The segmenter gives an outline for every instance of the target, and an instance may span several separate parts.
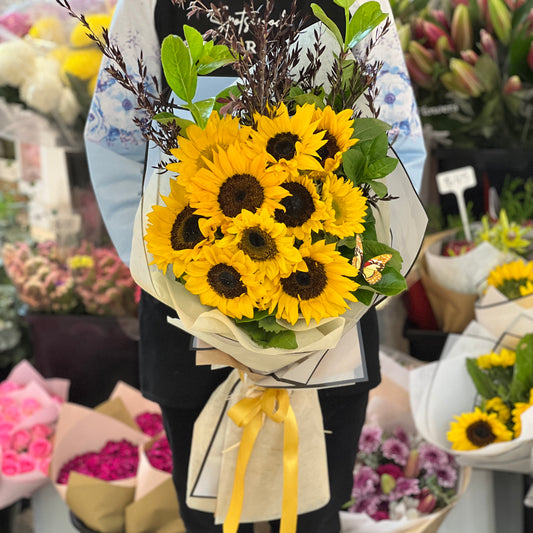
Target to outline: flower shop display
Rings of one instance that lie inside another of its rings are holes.
[[[455,455],[459,462],[481,468],[523,473],[531,472],[531,455],[533,439],[532,424],[533,410],[529,409],[530,401],[532,348],[530,331],[533,331],[533,319],[524,316],[507,330],[504,336],[498,339],[482,326],[474,321],[448,348],[438,363],[432,363],[411,372],[411,404],[417,428],[424,438]]]
[[[376,2],[367,2],[350,15],[350,2],[337,2],[346,12],[347,27],[344,36],[319,6],[313,5],[313,12],[326,29],[321,38],[337,56],[323,57],[315,35],[308,34],[301,52],[295,15],[287,12],[275,26],[249,8],[250,24],[271,36],[258,44],[263,63],[240,48],[235,28],[222,10],[204,8],[229,33],[217,32],[218,43],[206,42],[198,31],[185,26],[185,40],[171,34],[162,43],[162,62],[166,80],[184,108],[190,110],[192,121],[175,115],[173,105],[162,96],[148,100],[144,80],[137,84],[121,66],[120,51],[111,47],[105,36],[100,42],[105,54],[118,61],[108,72],[132,92],[157,125],[143,124],[143,133],[161,149],[141,201],[134,232],[131,267],[134,278],[148,292],[177,311],[181,319],[174,324],[194,334],[201,350],[205,342],[204,362],[216,359],[222,351],[233,360],[230,365],[247,368],[243,381],[236,370],[214,394],[196,423],[189,476],[189,501],[193,507],[215,513],[215,521],[233,532],[240,522],[281,518],[282,528],[294,529],[297,513],[321,507],[329,497],[323,433],[315,390],[286,391],[296,384],[307,384],[326,350],[333,354],[330,368],[323,372],[321,385],[364,379],[356,332],[358,321],[376,299],[400,293],[405,287],[404,275],[415,259],[426,218],[403,168],[388,144],[387,131],[390,126],[376,119],[373,84],[380,65],[351,57],[351,49],[374,31],[365,55],[387,30],[386,16]],[[232,62],[241,81],[215,98],[196,102],[195,95],[198,77]],[[310,63],[305,72],[297,73],[298,56],[307,54]],[[256,387],[251,379],[270,381],[271,388]],[[281,455],[274,450],[279,439],[285,439],[285,451]],[[349,349],[350,363],[343,361],[342,341]],[[218,457],[222,450],[242,439],[241,445]],[[277,62],[274,70],[266,69],[266,61]],[[80,19],[65,0],[62,5]],[[309,475],[325,482],[311,484]],[[277,488],[264,494],[264,484]],[[285,494],[281,510],[279,494]],[[292,468],[297,459],[303,467]]]
[[[108,398],[118,379],[138,386],[138,340],[136,312],[137,308],[137,289],[126,266],[119,259],[114,249],[95,246],[87,242],[73,249],[63,249],[53,242],[44,242],[32,246],[26,243],[9,243],[3,247],[3,257],[6,271],[17,290],[18,298],[29,308],[23,318],[30,326],[33,354],[36,366],[47,377],[65,377],[71,380],[71,401],[94,406]]]
[[[449,453],[423,439],[417,432],[409,405],[409,373],[421,364],[402,363],[381,351],[380,355],[383,371],[383,383],[371,392],[367,412],[367,419],[360,436],[357,455],[351,501],[345,505],[345,510],[341,512],[342,533],[388,532],[435,531],[464,492],[469,483],[470,474],[469,469],[462,468]]]
[[[0,383],[0,508],[6,508],[21,499],[30,497],[33,492],[43,486],[49,481],[48,474],[52,454],[55,426],[62,405],[68,394],[68,382],[59,379],[45,380],[26,360],[14,367],[6,379]]]

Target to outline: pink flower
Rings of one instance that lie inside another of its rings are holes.
[[[52,444],[48,439],[44,438],[37,438],[33,440],[29,446],[28,451],[31,456],[35,458],[42,459],[51,455],[52,451]]]
[[[381,510],[379,510],[377,511],[371,515],[370,515],[372,519],[376,521],[387,520],[389,519],[389,514],[387,511]]]
[[[6,432],[0,432],[0,449],[4,451],[10,448],[11,444],[11,437],[10,433]]]
[[[2,473],[7,476],[13,476],[19,474],[21,470],[20,465],[17,459],[12,457],[8,457],[6,453],[2,458]]]
[[[150,449],[146,453],[147,458],[152,466],[157,469],[168,473],[172,473],[173,466],[172,455],[167,437],[165,436],[154,443]]]
[[[422,469],[429,473],[433,473],[438,468],[447,465],[449,462],[449,456],[445,451],[429,443],[424,442],[420,444],[418,449],[419,453],[419,464]]]
[[[31,433],[33,438],[35,439],[42,438],[46,438],[52,435],[52,430],[48,425],[42,424],[35,424],[31,429]]]
[[[381,442],[382,432],[381,428],[377,426],[363,426],[359,440],[359,451],[363,453],[371,454],[377,451]]]
[[[381,499],[378,495],[372,494],[365,497],[361,497],[360,499],[356,499],[356,501],[353,506],[350,507],[350,512],[365,513],[371,516],[378,512],[378,507],[381,503]]]
[[[457,469],[450,465],[446,465],[439,467],[434,471],[437,477],[437,481],[439,485],[445,488],[454,488],[456,484],[457,480]]]
[[[12,422],[0,421],[0,433],[10,433],[13,429],[15,426]]]
[[[163,426],[162,415],[159,413],[155,413],[145,412],[140,414],[135,417],[135,421],[140,428],[142,432],[146,434],[151,436],[155,436],[162,432],[164,428]]]
[[[352,492],[352,496],[357,499],[358,498],[375,492],[380,482],[380,476],[371,468],[367,466],[360,466],[354,474],[354,482]]]
[[[421,490],[419,484],[419,480],[414,478],[404,478],[402,477],[396,480],[396,485],[389,495],[391,501],[395,501],[407,496],[415,496],[419,494]]]
[[[403,427],[399,426],[394,429],[393,433],[393,437],[394,437],[402,442],[408,446],[410,446],[410,438],[409,434]]]
[[[3,395],[21,388],[21,386],[13,381],[6,380],[0,383],[0,395]],[[0,402],[1,404],[1,400],[0,398]]]
[[[396,438],[389,438],[383,442],[382,449],[383,456],[386,458],[396,462],[398,465],[405,466],[409,455],[409,447],[403,442]]]
[[[33,471],[37,468],[37,462],[32,456],[27,453],[23,453],[19,455],[20,473],[25,473]]]
[[[20,452],[27,449],[27,448],[30,443],[31,439],[31,435],[29,431],[25,430],[21,430],[14,432],[11,438],[11,446],[15,451]]]
[[[38,469],[46,475],[48,476],[49,474],[49,469],[51,461],[51,457],[45,457],[45,458],[38,460],[37,465],[38,463]]]

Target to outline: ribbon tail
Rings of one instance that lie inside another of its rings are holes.
[[[283,490],[282,509],[280,525],[280,533],[295,533],[297,526],[298,496],[298,456],[299,438],[297,422],[292,406],[289,405],[288,411],[284,424],[284,445],[283,468]]]
[[[238,528],[243,505],[244,495],[244,486],[246,470],[254,445],[255,441],[262,426],[262,414],[257,414],[243,430],[236,463],[234,480],[232,496],[226,517],[223,526],[223,533],[236,533]]]

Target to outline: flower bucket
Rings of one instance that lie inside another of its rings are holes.
[[[138,366],[138,341],[136,337],[137,319],[86,315],[62,315],[28,314],[23,319],[30,325],[35,366],[44,377],[62,377],[71,380],[69,401],[90,407],[94,407],[108,398],[119,380],[123,381],[135,387],[139,387]]]

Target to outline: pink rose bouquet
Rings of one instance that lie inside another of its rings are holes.
[[[69,384],[63,380],[46,380],[40,376],[26,360],[15,367],[6,380],[0,383],[0,509],[5,507],[24,497],[29,497],[36,490],[48,482],[48,474],[53,448],[54,429],[62,404],[66,397]]]

